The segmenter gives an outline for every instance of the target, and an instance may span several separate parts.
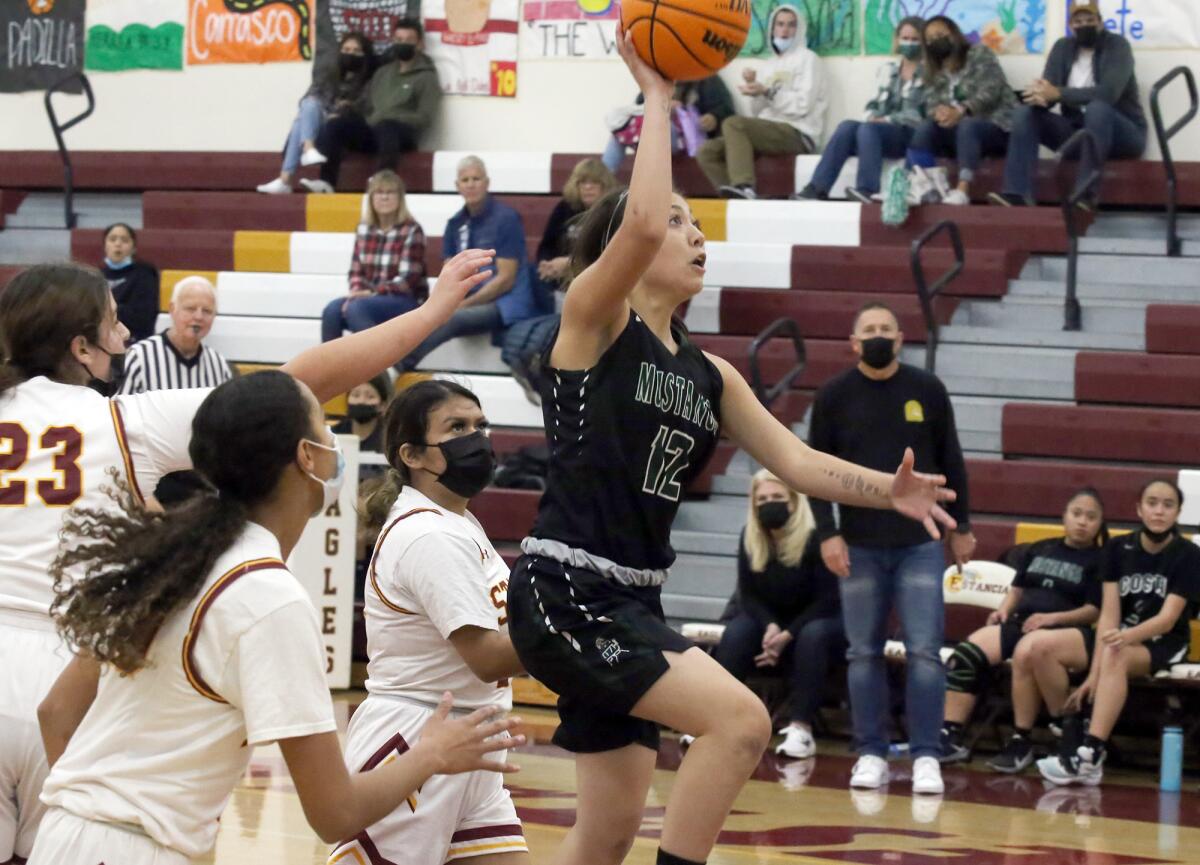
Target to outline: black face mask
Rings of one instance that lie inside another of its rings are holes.
[[[359,423],[365,423],[375,419],[379,416],[379,407],[375,405],[365,404],[348,404],[347,411],[348,417],[353,421]]]
[[[441,449],[448,467],[438,478],[439,482],[453,493],[467,499],[473,498],[491,483],[495,469],[495,457],[490,440],[482,431],[451,439],[432,446]]]
[[[757,509],[759,521],[766,530],[775,530],[784,526],[790,517],[787,501],[770,501],[759,505]]]
[[[943,61],[950,57],[955,48],[954,42],[948,37],[943,36],[934,39],[926,44],[926,53],[935,60]]]
[[[1176,530],[1174,526],[1163,532],[1156,532],[1151,530],[1143,523],[1140,531],[1145,538],[1152,543],[1157,544],[1162,543],[1174,535]]]
[[[389,50],[389,54],[392,60],[396,60],[404,62],[410,61],[415,57],[416,51],[416,46],[410,43],[394,43]]]
[[[359,72],[365,69],[367,61],[365,56],[347,53],[340,53],[338,59],[339,70],[343,73],[350,72]]]
[[[1099,40],[1099,28],[1095,26],[1083,26],[1074,29],[1074,34],[1077,41],[1080,46],[1086,48],[1091,48],[1095,46]]]
[[[89,375],[87,386],[106,398],[110,398],[116,395],[123,380],[125,368],[125,353],[113,354],[97,346],[98,349],[110,357],[109,380],[98,379],[85,364],[79,363]]]
[[[880,336],[861,340],[862,353],[861,357],[864,363],[875,369],[884,369],[895,359],[894,338]]]

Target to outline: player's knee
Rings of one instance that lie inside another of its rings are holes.
[[[635,809],[620,809],[616,811],[607,811],[601,819],[589,824],[581,822],[577,823],[574,831],[582,832],[581,845],[588,853],[589,860],[599,865],[618,865],[624,860],[631,850],[643,820],[643,809],[640,805]]]
[[[732,714],[731,722],[727,728],[731,740],[730,744],[734,752],[752,762],[756,763],[770,742],[772,731],[770,716],[761,700],[747,690],[744,698],[739,701]]]
[[[962,641],[956,646],[952,655],[946,665],[946,676],[947,690],[965,694],[976,695],[980,693],[990,672],[990,664],[984,651],[977,645],[968,641]]]
[[[1013,654],[1012,661],[1014,668],[1025,670],[1031,670],[1043,650],[1038,640],[1027,637],[1018,642]]]

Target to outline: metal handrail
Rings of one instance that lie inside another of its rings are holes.
[[[44,104],[57,145],[64,170],[64,215],[66,228],[72,229],[76,226],[77,218],[73,208],[74,184],[73,166],[63,136],[65,132],[84,120],[92,114],[95,108],[95,98],[89,81],[86,75],[76,72],[63,78],[49,87],[44,95]],[[52,103],[51,96],[77,80],[81,83],[82,91],[87,99],[87,107],[83,112],[70,120],[60,124]]]
[[[1060,200],[1068,236],[1066,283],[1063,331],[1081,331],[1082,309],[1077,297],[1077,272],[1080,210],[1078,206],[1099,182],[1101,177],[1098,143],[1095,136],[1090,130],[1080,129],[1069,138],[1057,152],[1056,176],[1058,180]],[[1073,189],[1065,167],[1075,153],[1083,149],[1092,171],[1082,179],[1077,171]]]
[[[910,264],[927,331],[925,368],[927,372],[935,373],[939,333],[939,326],[934,313],[933,300],[946,286],[960,275],[965,265],[965,253],[960,230],[953,220],[943,220],[926,231],[912,242],[910,249]],[[943,231],[949,234],[955,257],[955,264],[935,280],[931,287],[927,281],[921,256],[924,247]]]
[[[1155,83],[1150,93],[1151,113],[1167,179],[1167,255],[1171,257],[1181,256],[1182,243],[1177,230],[1177,178],[1175,165],[1170,150],[1170,139],[1195,118],[1200,108],[1195,77],[1191,69],[1185,66],[1178,66]],[[1168,129],[1164,127],[1160,102],[1160,93],[1180,75],[1184,78],[1188,88],[1190,103],[1189,110]]]
[[[749,347],[749,357],[752,389],[764,407],[768,407],[798,379],[802,376],[806,368],[806,348],[800,329],[795,320],[788,318],[779,318],[756,336]],[[759,361],[759,353],[766,343],[776,336],[787,336],[791,338],[797,361],[795,365],[772,386],[768,389],[764,384]]]

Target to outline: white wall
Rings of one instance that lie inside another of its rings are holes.
[[[295,63],[246,67],[237,65],[192,67],[181,73],[153,72],[97,73],[90,75],[97,98],[96,114],[67,134],[72,149],[125,150],[279,150],[293,116],[296,102],[309,83],[310,65]],[[602,116],[612,106],[632,100],[636,88],[620,62],[521,60],[516,99],[448,97],[443,119],[426,143],[428,149],[547,150],[557,152],[599,152],[606,137]],[[54,149],[54,144],[39,93],[0,94],[0,149]],[[832,104],[826,131],[842,118],[856,117],[873,92],[878,58],[827,58],[832,85]],[[1136,55],[1144,102],[1154,81],[1178,64],[1197,65],[1200,51],[1140,51]],[[1007,56],[1001,59],[1012,84],[1019,87],[1041,73],[1043,56]],[[1176,159],[1200,160],[1200,124],[1197,120],[1175,142]],[[1175,99],[1166,100],[1168,123],[1184,110],[1183,83],[1176,81]],[[60,96],[62,116],[82,105],[82,97]],[[749,61],[737,61],[723,74],[730,83],[740,80],[740,66]],[[1062,34],[1061,17],[1050,14],[1050,40]]]

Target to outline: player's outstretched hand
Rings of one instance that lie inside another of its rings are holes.
[[[446,691],[434,713],[421,730],[419,740],[414,748],[423,748],[436,760],[438,774],[454,774],[481,770],[509,773],[518,771],[519,767],[497,760],[484,759],[488,754],[517,747],[526,743],[523,735],[510,736],[506,733],[521,723],[521,719],[516,717],[491,720],[500,710],[495,707],[481,708],[461,718],[449,718],[454,696]]]
[[[442,269],[425,305],[447,318],[456,311],[469,292],[492,276],[492,271],[482,269],[487,268],[492,262],[495,254],[495,250],[466,249],[443,263]]]
[[[945,476],[914,472],[914,454],[912,448],[906,448],[902,461],[894,476],[891,489],[891,501],[895,510],[922,523],[933,539],[940,539],[939,523],[947,529],[954,529],[958,523],[941,507],[940,502],[953,502],[956,497],[956,492],[946,487]]]
[[[670,97],[674,89],[674,84],[667,80],[641,58],[634,46],[631,34],[618,24],[616,44],[619,55],[629,69],[640,89],[647,99],[660,95]]]

